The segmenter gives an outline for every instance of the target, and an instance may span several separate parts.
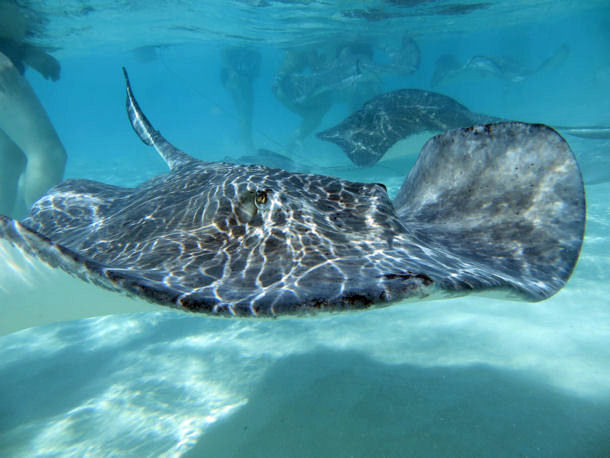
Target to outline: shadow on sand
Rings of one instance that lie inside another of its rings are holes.
[[[610,456],[610,403],[600,404],[570,396],[526,375],[485,366],[421,368],[416,366],[380,364],[356,352],[318,351],[277,361],[249,397],[249,403],[238,412],[213,426],[187,456],[258,457],[284,456],[299,457],[325,456],[342,457],[411,457],[428,456],[441,457],[513,456],[594,457]]]

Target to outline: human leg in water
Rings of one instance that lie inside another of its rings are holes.
[[[0,128],[9,140],[4,137],[1,146],[4,152],[0,154],[0,165],[3,175],[13,175],[20,170],[24,204],[27,209],[51,187],[62,179],[66,162],[66,154],[62,144],[44,109],[30,85],[5,55],[0,53]],[[2,199],[8,201],[9,196],[16,195],[16,184],[19,179],[19,174],[3,183],[4,193]],[[19,208],[14,208],[13,213],[16,217],[22,216]],[[27,161],[23,170],[23,157]],[[17,153],[16,149],[22,152],[21,158]],[[3,204],[6,208],[11,204]]]

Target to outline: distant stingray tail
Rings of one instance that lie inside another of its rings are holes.
[[[540,71],[552,71],[556,69],[565,62],[568,57],[570,53],[570,49],[568,45],[564,43],[558,48],[555,51],[551,56],[546,59],[535,69],[533,73],[536,73]]]
[[[445,54],[440,56],[437,60],[435,64],[435,68],[430,83],[432,88],[436,87],[447,79],[456,74],[462,67],[462,66],[453,55]]]
[[[578,137],[590,139],[610,139],[610,126],[553,126],[554,128],[559,130],[566,134]]]
[[[134,130],[142,141],[149,146],[153,146],[168,165],[170,170],[182,164],[190,162],[193,160],[190,156],[173,146],[163,137],[159,131],[155,130],[140,108],[133,94],[126,68],[122,67],[126,83],[127,94],[126,105],[127,113],[131,124]]]
[[[565,140],[550,127],[516,122],[505,122],[449,131],[430,139],[422,150],[417,161],[395,199],[395,207],[410,233],[438,259],[447,275],[438,280],[443,287],[451,289],[472,289],[509,286],[525,294],[528,299],[542,300],[556,293],[569,278],[578,258],[584,236],[585,218],[585,197],[582,177],[572,152]]]

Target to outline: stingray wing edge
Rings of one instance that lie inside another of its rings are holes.
[[[82,280],[112,291],[142,298],[150,302],[186,310],[177,303],[183,292],[162,285],[155,282],[147,281],[137,272],[121,269],[111,268],[88,258],[54,241],[20,223],[8,217],[0,215],[0,237],[8,241],[31,256],[38,258],[53,268],[58,268]]]

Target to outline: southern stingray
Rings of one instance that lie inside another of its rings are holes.
[[[490,77],[513,83],[521,82],[540,72],[553,70],[563,64],[569,55],[570,51],[568,44],[563,44],[549,57],[535,66],[528,66],[511,57],[496,57],[476,55],[467,60],[464,64],[460,64],[455,56],[448,54],[444,54],[437,60],[431,82],[431,86],[435,87],[440,84],[462,78],[469,79]]]
[[[363,107],[350,115],[337,125],[318,133],[318,138],[337,144],[356,165],[363,167],[372,166],[380,160],[391,146],[400,140],[421,132],[438,132],[480,124],[506,121],[505,119],[471,111],[466,107],[450,97],[439,93],[417,89],[401,89],[379,95],[366,102]],[[588,138],[605,139],[610,138],[610,126],[586,126],[582,127],[564,126],[556,126],[556,128],[570,135]]]
[[[321,175],[292,173],[257,165],[241,165],[197,160],[171,145],[148,121],[135,100],[126,73],[128,118],[140,138],[159,152],[171,171],[131,189],[88,180],[71,179],[58,184],[32,206],[28,217],[20,222],[0,216],[0,237],[18,250],[98,286],[182,310],[212,314],[269,317],[318,311],[359,309],[410,298],[420,299],[485,290],[508,292],[510,297],[539,301],[549,297],[561,289],[570,276],[580,252],[585,224],[585,198],[581,175],[568,144],[549,126],[508,122],[451,130],[429,140],[393,201],[382,184],[358,183]],[[87,298],[80,298],[82,308],[87,308]]]
[[[338,125],[318,133],[318,138],[335,143],[344,150],[353,163],[359,166],[371,166],[381,159],[388,149],[401,139],[420,132],[431,131],[441,132],[452,129],[467,127],[479,124],[501,121],[500,118],[472,112],[466,107],[448,96],[439,93],[417,89],[401,89],[377,96],[365,103],[361,109],[353,113]]]

